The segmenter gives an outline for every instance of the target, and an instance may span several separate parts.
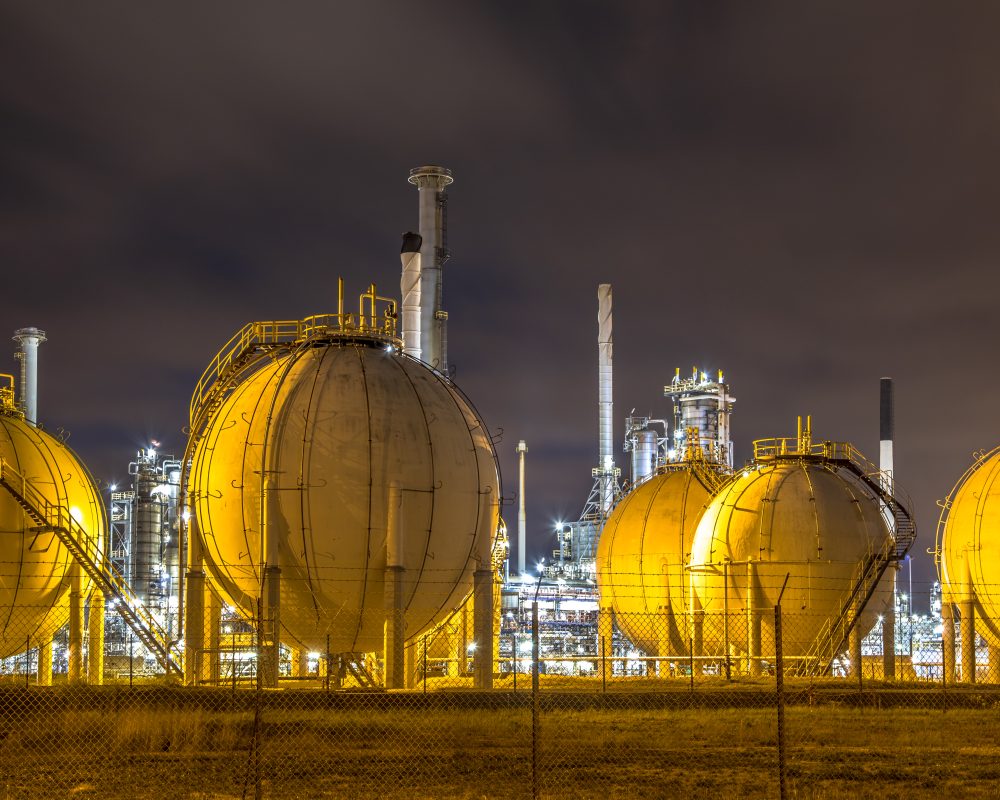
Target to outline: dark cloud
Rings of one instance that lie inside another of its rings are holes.
[[[734,421],[740,459],[749,456],[750,439],[789,433],[796,413],[812,413],[820,436],[854,441],[875,456],[878,377],[897,378],[898,476],[917,502],[925,577],[939,500],[967,466],[971,451],[997,442],[995,343],[1000,190],[997,7],[993,4],[596,3],[568,0],[551,3],[7,3],[0,28],[0,252],[6,280],[0,312],[9,329],[35,323],[51,333],[43,352],[42,417],[74,431],[72,441],[101,477],[121,477],[132,450],[153,435],[180,451],[190,388],[219,345],[249,319],[299,316],[331,308],[338,274],[358,291],[370,280],[395,288],[399,232],[415,226],[415,193],[405,182],[407,168],[430,161],[454,168],[446,300],[458,379],[494,428],[504,428],[500,452],[511,495],[515,442],[528,440],[533,550],[545,552],[550,522],[579,512],[596,455],[596,283],[610,280],[615,287],[617,420],[633,408],[665,416],[662,388],[676,366],[724,367],[738,399]]]

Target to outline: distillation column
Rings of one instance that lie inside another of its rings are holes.
[[[442,308],[443,267],[450,255],[447,246],[447,200],[446,187],[453,183],[452,171],[439,166],[430,165],[411,169],[408,181],[419,189],[419,231],[422,242],[420,249],[421,255],[420,300],[421,308],[420,341],[423,361],[443,374],[447,374],[446,322],[447,314]]]

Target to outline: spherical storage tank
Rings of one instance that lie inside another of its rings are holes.
[[[38,523],[28,515],[7,491],[0,489],[0,560],[3,564],[3,576],[0,580],[0,659],[25,651],[29,637],[31,647],[50,640],[55,632],[67,623],[71,568],[75,561],[52,532],[37,532]],[[88,471],[65,444],[41,429],[28,424],[13,407],[11,390],[3,390],[6,397],[0,401],[0,458],[52,505],[60,507],[72,515],[89,536],[88,543],[95,555],[105,529],[105,515],[100,496]],[[81,585],[84,592],[89,590],[89,582],[85,580]]]
[[[885,546],[890,535],[875,492],[839,459],[825,457],[822,447],[851,449],[834,443],[799,448],[795,440],[766,440],[757,443],[755,465],[746,469],[711,501],[696,530],[690,564],[694,592],[704,613],[703,634],[706,654],[724,654],[727,639],[732,652],[773,655],[773,611],[787,574],[788,580],[782,597],[784,654],[793,657],[807,654],[829,622],[837,619],[849,594],[857,581],[864,558]],[[868,633],[878,614],[889,608],[890,596],[888,577],[882,578],[858,623],[862,635]],[[760,624],[760,634],[753,633],[748,642],[748,629]],[[765,443],[778,441],[788,444],[772,448]],[[723,624],[723,612],[729,610],[728,625]]]
[[[612,607],[619,628],[633,644],[652,656],[687,653],[690,626],[688,620],[690,595],[689,576],[685,569],[697,524],[713,494],[712,482],[704,470],[696,470],[689,465],[681,465],[646,480],[621,500],[611,513],[601,533],[596,556],[597,578],[602,608]]]
[[[396,483],[401,493],[400,517],[406,638],[412,638],[444,619],[471,592],[474,570],[489,569],[490,548],[497,529],[498,474],[492,445],[484,426],[468,402],[445,377],[378,338],[321,336],[307,338],[241,381],[213,415],[194,452],[190,484],[197,520],[203,534],[208,575],[229,601],[251,616],[259,596],[265,540],[272,544],[272,564],[280,567],[281,638],[286,644],[322,652],[375,652],[383,648],[389,486]]]
[[[939,526],[939,564],[943,598],[945,603],[960,603],[971,600],[975,602],[976,631],[992,645],[1000,647],[1000,446],[979,458],[960,480],[949,497],[943,515],[943,526]]]

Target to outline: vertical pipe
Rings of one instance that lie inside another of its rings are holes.
[[[607,514],[610,510],[613,499],[613,481],[612,474],[614,467],[613,444],[613,401],[612,370],[613,348],[612,315],[612,290],[610,284],[600,284],[598,288],[598,336],[599,442],[599,469],[601,473],[601,494],[600,501],[602,513]]]
[[[402,270],[401,281],[402,313],[402,328],[403,352],[419,360],[422,360],[421,337],[421,257],[422,237],[418,234],[410,232],[404,234],[401,255]]]
[[[442,309],[442,289],[443,267],[449,256],[446,243],[447,205],[446,187],[453,183],[452,171],[439,166],[430,165],[411,169],[408,181],[419,189],[419,233],[422,239],[420,292],[421,296],[421,346],[424,362],[442,373],[447,373],[447,356],[444,343],[447,314]]]
[[[518,549],[517,566],[518,576],[526,576],[526,523],[525,490],[525,459],[528,449],[524,440],[519,440],[516,450],[519,456],[519,499],[518,522]]]
[[[35,327],[27,327],[16,330],[12,339],[20,345],[18,356],[21,361],[21,401],[26,421],[33,426],[37,424],[38,419],[37,396],[38,354],[38,345],[47,340],[45,332]]]

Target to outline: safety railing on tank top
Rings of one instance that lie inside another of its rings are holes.
[[[74,559],[107,597],[113,599],[123,619],[167,671],[180,673],[180,668],[171,653],[171,643],[169,637],[103,552],[97,537],[91,535],[64,504],[52,502],[27,479],[4,459],[0,458],[0,483],[40,528],[36,535],[51,532],[56,536]]]
[[[189,421],[193,431],[203,408],[211,406],[213,400],[254,361],[254,357],[275,349],[296,346],[313,339],[364,336],[398,346],[396,300],[378,295],[374,283],[360,296],[358,313],[343,311],[343,289],[340,281],[339,312],[310,316],[300,320],[278,320],[251,322],[239,330],[216,354],[196,384],[189,407]]]

